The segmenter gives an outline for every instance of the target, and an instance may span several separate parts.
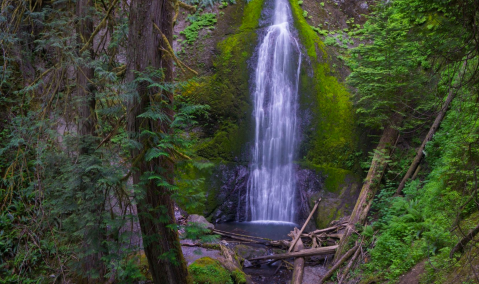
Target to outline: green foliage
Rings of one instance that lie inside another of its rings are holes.
[[[416,180],[409,183],[404,190],[405,197],[392,198],[398,183],[389,181],[376,198],[374,205],[375,209],[379,211],[379,218],[374,221],[373,226],[382,233],[375,239],[374,249],[370,249],[371,261],[363,265],[364,273],[374,275],[379,273],[387,279],[395,279],[406,272],[417,263],[426,258],[446,271],[453,269],[454,260],[450,259],[448,254],[460,237],[450,231],[456,223],[457,218],[463,219],[468,217],[473,212],[477,212],[477,207],[463,206],[469,198],[470,194],[474,194],[474,172],[479,152],[478,120],[476,97],[466,93],[464,98],[469,97],[466,102],[456,101],[447,115],[435,137],[428,145],[426,149],[426,161],[433,168],[423,182]],[[426,276],[429,282],[437,281],[441,282],[441,277],[432,268]],[[474,222],[468,225],[463,225],[461,230],[465,232],[478,225]]]
[[[218,235],[211,235],[211,230],[207,228],[205,224],[199,223],[190,222],[188,225],[184,227],[185,233],[185,234],[181,237],[185,239],[198,240],[204,243],[210,243],[214,242],[218,240],[220,236]]]
[[[195,43],[198,37],[200,29],[201,30],[207,27],[211,27],[215,25],[217,21],[216,14],[212,13],[207,13],[199,15],[194,15],[189,17],[190,25],[188,26],[182,31],[179,33],[185,36],[187,43],[191,45],[191,44]]]

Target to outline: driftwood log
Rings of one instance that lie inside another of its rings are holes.
[[[294,236],[290,246],[288,250],[288,253],[291,252],[297,241],[300,239],[303,232],[309,222],[319,205],[319,203],[321,200],[321,198],[319,198],[316,202],[315,200],[315,204],[307,219],[303,225],[301,229],[298,234]],[[279,271],[282,265],[282,262],[278,267],[275,272],[275,274]]]
[[[337,245],[333,246],[323,247],[311,249],[306,249],[296,252],[292,252],[281,254],[262,256],[249,259],[247,260],[251,261],[254,261],[268,259],[284,259],[298,257],[306,257],[320,255],[334,254],[335,253],[338,246]]]
[[[305,261],[304,257],[299,257],[295,258],[294,263],[293,274],[291,283],[294,284],[302,284],[304,269]],[[301,239],[300,237],[293,249],[294,252],[298,252],[304,249],[304,246]],[[297,228],[295,228],[295,234],[299,235],[299,232]]]

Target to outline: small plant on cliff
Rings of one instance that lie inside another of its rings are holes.
[[[205,14],[198,16],[194,15],[196,16],[189,17],[189,21],[192,23],[187,27],[186,26],[185,30],[181,31],[180,34],[184,35],[186,38],[187,43],[191,45],[192,44],[196,41],[199,35],[199,32],[202,28],[214,26],[217,22],[216,14],[210,13],[205,13]]]

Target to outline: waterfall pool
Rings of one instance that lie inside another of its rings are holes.
[[[268,221],[253,221],[251,222],[234,222],[220,223],[215,225],[215,229],[223,231],[252,236],[267,238],[274,240],[288,240],[291,238],[286,235],[296,227],[300,228],[297,224],[288,222]]]

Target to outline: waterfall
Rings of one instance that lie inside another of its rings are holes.
[[[252,214],[247,218],[253,221],[271,221],[294,222],[295,210],[295,188],[296,184],[293,163],[297,148],[297,128],[298,86],[301,61],[301,54],[299,44],[291,33],[292,27],[292,18],[288,0],[274,0],[274,10],[271,21],[272,25],[267,28],[266,34],[259,47],[257,64],[255,72],[253,96],[254,107],[253,116],[255,123],[255,133],[247,192],[247,205],[246,212]]]

